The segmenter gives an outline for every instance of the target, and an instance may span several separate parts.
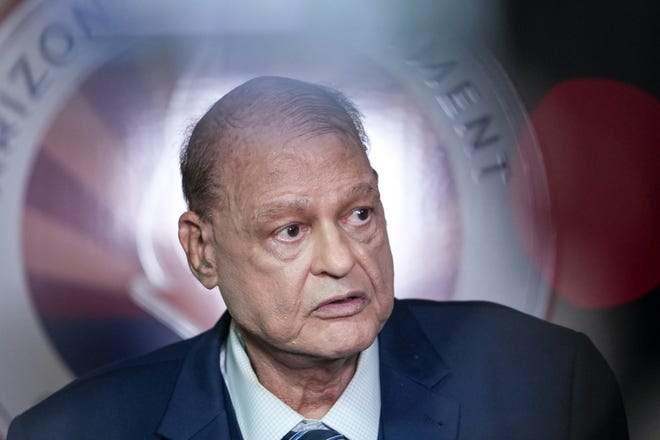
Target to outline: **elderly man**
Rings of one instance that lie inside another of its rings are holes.
[[[12,422],[9,439],[61,438],[273,439],[564,439],[627,439],[625,416],[617,386],[607,365],[586,337],[503,307],[485,303],[436,303],[422,300],[394,301],[393,266],[376,174],[365,153],[366,138],[356,108],[337,91],[291,79],[261,76],[238,87],[219,100],[197,124],[182,155],[183,188],[190,210],[179,218],[179,237],[193,273],[209,290],[218,286],[228,310],[216,326],[200,336],[94,373],[76,381]],[[411,226],[422,213],[410,213]]]

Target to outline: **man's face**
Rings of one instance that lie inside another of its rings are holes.
[[[226,203],[213,214],[212,231],[217,282],[228,309],[246,339],[272,354],[300,354],[323,359],[342,358],[356,353],[370,346],[390,314],[393,304],[393,263],[386,230],[386,224],[377,186],[377,178],[360,146],[333,134],[325,134],[308,139],[297,139],[286,143],[285,147],[247,147],[225,168]]]

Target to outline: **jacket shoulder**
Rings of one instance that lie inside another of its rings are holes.
[[[396,300],[411,313],[423,329],[432,336],[441,329],[445,335],[449,332],[455,333],[459,332],[468,335],[481,336],[493,338],[525,338],[525,336],[534,338],[543,337],[562,340],[577,338],[581,334],[575,331],[516,310],[510,307],[487,301],[447,301],[443,302],[417,299]]]
[[[530,434],[539,426],[555,426],[554,436],[576,438],[627,439],[626,416],[616,380],[606,361],[589,339],[583,334],[523,313],[502,305],[479,301],[457,302],[438,302],[423,300],[398,300],[394,313],[398,314],[398,323],[405,319],[414,320],[426,338],[433,346],[449,372],[441,386],[444,392],[461,400],[462,419],[475,421],[466,423],[464,429],[475,432],[470,438],[478,438],[480,429],[489,424],[493,427],[517,427]],[[511,435],[506,438],[545,438],[535,435]],[[519,419],[518,414],[525,414],[524,423]],[[486,415],[493,416],[485,422]]]
[[[199,336],[191,339],[175,343],[138,357],[118,362],[91,372],[73,381],[15,419],[10,427],[8,439],[21,438],[47,438],[49,433],[64,433],[86,438],[103,438],[102,434],[92,432],[100,427],[109,426],[122,430],[121,434],[130,435],[141,430],[156,427],[168,403],[184,359]]]
[[[399,309],[405,309],[404,313],[414,320],[432,345],[450,362],[455,361],[457,365],[479,361],[485,364],[498,365],[504,363],[510,363],[571,366],[578,352],[586,346],[590,349],[594,346],[585,335],[570,329],[543,320],[503,305],[481,301],[449,302],[439,302],[424,300],[404,300],[397,301]]]

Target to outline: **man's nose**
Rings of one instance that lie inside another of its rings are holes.
[[[313,274],[318,275],[326,274],[336,278],[340,278],[347,275],[351,270],[355,264],[355,257],[349,241],[350,239],[337,225],[329,224],[321,224],[316,231],[314,251],[314,255],[311,269]]]

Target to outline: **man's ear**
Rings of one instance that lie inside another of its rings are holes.
[[[211,223],[207,221],[202,220],[199,215],[191,211],[187,211],[180,216],[178,224],[178,232],[179,240],[186,254],[190,269],[193,274],[207,289],[211,289],[217,286],[218,278],[215,261],[215,243]]]

